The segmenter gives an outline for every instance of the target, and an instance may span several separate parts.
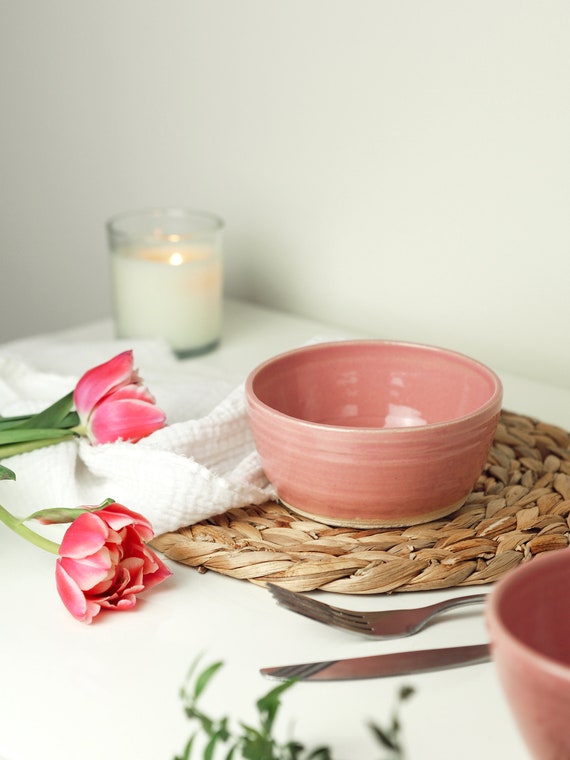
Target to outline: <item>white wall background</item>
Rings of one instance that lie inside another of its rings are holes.
[[[0,0],[0,340],[109,316],[110,306],[104,220],[114,212],[154,205],[183,205],[211,210],[226,218],[226,289],[231,294],[365,331],[373,336],[425,341],[455,347],[497,367],[570,386],[570,3],[564,0],[96,0]]]

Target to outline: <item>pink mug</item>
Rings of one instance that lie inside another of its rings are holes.
[[[486,621],[490,635],[493,658],[503,690],[522,735],[533,758],[537,760],[568,760],[570,756],[570,550],[562,549],[543,555],[539,555],[510,572],[493,589],[486,607]]]

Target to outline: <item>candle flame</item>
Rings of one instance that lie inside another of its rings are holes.
[[[182,254],[178,252],[175,252],[170,255],[169,260],[169,264],[174,266],[178,266],[182,264],[184,260]]]

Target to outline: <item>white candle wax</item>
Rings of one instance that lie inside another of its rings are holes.
[[[153,246],[119,248],[112,253],[111,259],[116,329],[119,336],[136,338],[163,337],[178,354],[191,354],[211,347],[219,341],[221,326],[222,267],[218,251],[211,247],[164,242]]]

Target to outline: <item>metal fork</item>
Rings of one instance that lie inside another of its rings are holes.
[[[477,594],[457,597],[419,608],[403,609],[383,611],[354,611],[336,607],[281,587],[268,583],[268,588],[278,603],[290,610],[327,625],[380,639],[384,639],[408,636],[414,634],[423,628],[438,614],[461,606],[485,602],[487,594]]]

